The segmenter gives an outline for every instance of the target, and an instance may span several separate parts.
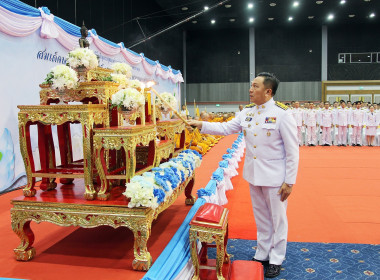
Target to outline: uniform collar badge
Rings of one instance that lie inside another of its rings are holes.
[[[265,122],[266,123],[276,123],[276,117],[266,117]]]

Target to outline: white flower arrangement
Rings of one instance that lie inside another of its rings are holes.
[[[75,68],[73,69],[80,67],[84,67],[89,70],[92,69],[96,68],[98,65],[98,60],[96,56],[93,51],[87,48],[78,48],[74,50],[70,52],[69,52],[67,61],[68,61],[70,67]]]
[[[136,79],[128,81],[128,87],[137,89],[142,90],[142,85],[140,81]]]
[[[167,92],[164,92],[159,95],[173,108],[176,109],[177,107],[177,99],[171,94]],[[157,96],[156,98],[156,103],[162,111],[166,113],[169,112],[170,108],[160,99]]]
[[[57,89],[59,90],[76,88],[77,86],[78,79],[77,74],[74,70],[69,67],[65,65],[58,65],[54,67],[53,67],[49,73],[48,73],[44,83],[46,84],[50,84],[52,89],[53,88]]]
[[[130,66],[125,63],[115,63],[111,65],[111,69],[117,74],[121,74],[126,76],[127,79],[130,79],[132,76],[132,70],[131,66]]]
[[[158,207],[157,199],[154,195],[153,190],[154,192],[154,187],[149,184],[143,184],[139,181],[135,182],[131,181],[130,183],[126,184],[126,191],[122,194],[130,198],[128,205],[129,208],[138,207],[149,207],[154,209]]]
[[[126,87],[128,83],[128,81],[127,77],[123,74],[116,74],[112,73],[111,75],[112,81],[113,81],[119,84],[119,86],[121,89]]]
[[[145,103],[145,99],[144,95],[135,89],[131,88],[125,88],[127,89],[122,89],[112,95],[111,100],[112,106],[121,108],[122,106],[127,110],[135,110],[139,107],[144,105]]]

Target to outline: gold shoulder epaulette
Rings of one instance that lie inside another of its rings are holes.
[[[276,101],[275,104],[277,106],[284,110],[288,110],[289,108],[289,107],[282,103],[278,101]]]
[[[247,105],[246,104],[245,108],[252,108],[256,106],[256,104],[254,103],[252,103]]]

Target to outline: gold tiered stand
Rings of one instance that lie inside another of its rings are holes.
[[[31,220],[37,223],[45,221],[62,226],[77,226],[89,228],[105,225],[115,227],[127,227],[134,232],[134,251],[133,270],[148,270],[153,262],[147,247],[147,243],[153,220],[176,200],[180,193],[185,190],[186,204],[194,204],[194,199],[191,194],[194,183],[194,174],[173,191],[173,194],[155,209],[144,207],[129,208],[127,198],[122,194],[125,189],[124,183],[131,179],[134,175],[141,174],[182,151],[184,147],[184,125],[180,120],[160,121],[156,122],[155,105],[150,103],[151,96],[149,90],[145,90],[146,104],[135,113],[130,120],[137,125],[121,127],[122,121],[121,114],[111,107],[110,101],[112,96],[118,89],[118,84],[99,80],[110,74],[110,70],[98,68],[87,73],[87,82],[82,82],[77,89],[68,91],[63,95],[47,86],[41,84],[40,105],[28,106],[19,106],[19,117],[20,146],[25,165],[28,182],[23,191],[23,195],[12,200],[13,207],[11,211],[12,228],[22,241],[14,251],[17,260],[27,261],[32,259],[36,253],[33,247],[34,235],[30,227]],[[81,123],[83,131],[83,160],[74,162],[72,154],[70,123]],[[41,170],[36,170],[31,147],[30,126],[36,124],[38,129],[38,142],[41,166]],[[59,151],[62,165],[56,167],[55,158],[55,150],[52,132],[52,125],[57,125]],[[81,101],[83,105],[67,105],[73,101]],[[57,189],[56,178],[60,178],[61,187]],[[41,177],[42,181],[37,184],[34,178]],[[66,105],[49,105],[58,102]],[[41,187],[39,191],[35,189],[36,184]],[[176,138],[181,139],[176,147]],[[157,134],[161,141],[156,141]]]

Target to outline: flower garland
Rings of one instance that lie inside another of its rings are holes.
[[[129,208],[138,207],[149,207],[153,209],[157,208],[159,205],[172,195],[173,191],[177,187],[193,174],[194,167],[200,165],[202,157],[198,152],[191,150],[187,150],[180,153],[177,158],[170,159],[168,162],[164,163],[148,172],[143,173],[141,176],[134,176],[129,183],[126,184],[126,190],[123,194],[130,199],[128,206]]]
[[[77,87],[77,83],[78,79],[77,74],[74,70],[69,67],[65,65],[58,65],[54,67],[53,67],[49,73],[48,73],[44,83],[42,84],[50,84],[52,88],[58,89],[59,90],[68,89],[72,89]]]
[[[78,48],[74,50],[70,52],[69,52],[67,61],[70,67],[75,68],[73,69],[80,67],[84,67],[89,70],[96,68],[98,65],[98,61],[97,57],[92,50],[91,50],[87,48]]]

